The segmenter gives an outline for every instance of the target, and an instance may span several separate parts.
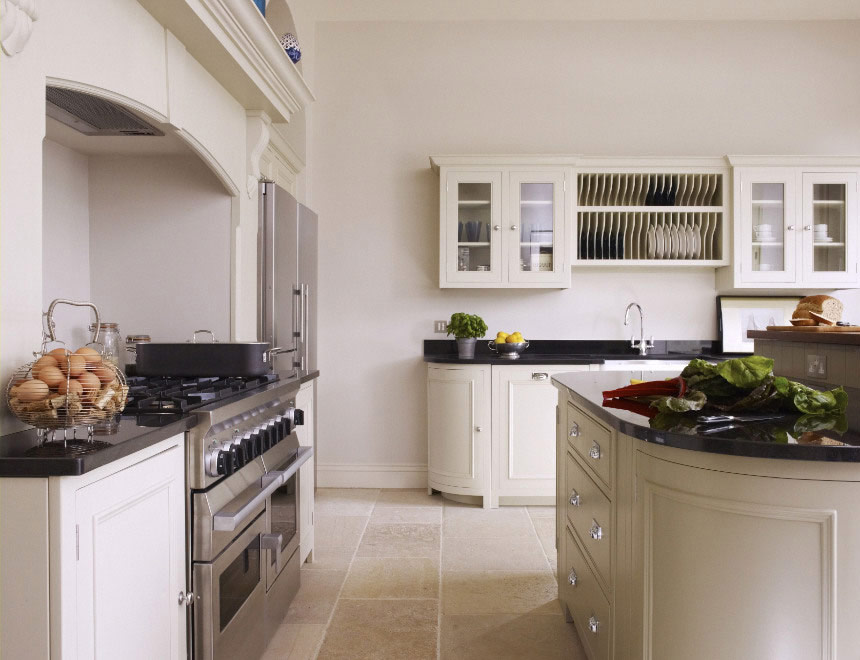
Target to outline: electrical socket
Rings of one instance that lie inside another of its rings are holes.
[[[821,355],[807,354],[807,377],[826,379],[827,377],[827,356]]]
[[[444,320],[438,320],[434,322],[434,333],[447,333],[448,327],[448,322]]]

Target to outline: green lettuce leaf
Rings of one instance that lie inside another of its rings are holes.
[[[747,390],[753,389],[761,385],[773,372],[773,360],[762,356],[752,355],[747,357],[730,359],[716,365],[716,372],[731,384],[739,388]]]
[[[693,390],[688,392],[682,397],[676,397],[668,396],[659,398],[653,401],[650,405],[662,413],[668,413],[672,412],[676,413],[701,410],[707,402],[707,397],[702,391]]]
[[[847,394],[842,387],[827,391],[819,391],[797,382],[791,381],[784,377],[775,377],[774,386],[784,400],[785,407],[806,414],[844,413],[847,407]]]

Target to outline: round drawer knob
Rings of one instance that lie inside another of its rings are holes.
[[[588,618],[588,628],[592,633],[597,634],[599,630],[600,623],[598,619],[593,615]]]
[[[579,423],[574,422],[571,426],[569,433],[569,437],[578,437],[580,434],[580,428],[578,424]]]
[[[589,457],[592,459],[597,460],[601,458],[601,449],[599,444],[593,443],[589,451]]]
[[[597,522],[593,520],[589,533],[591,538],[594,540],[602,540],[602,528]]]
[[[571,506],[577,507],[581,506],[581,497],[579,493],[575,489],[572,490],[569,498],[569,502]]]
[[[568,577],[568,582],[571,586],[576,587],[578,582],[578,577],[575,571],[576,570],[571,569],[571,570]]]

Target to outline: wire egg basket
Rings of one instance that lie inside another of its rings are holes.
[[[124,409],[128,394],[128,388],[124,374],[115,364],[104,359],[103,349],[99,343],[100,322],[98,309],[92,303],[58,299],[51,303],[45,315],[46,323],[40,351],[34,352],[35,360],[17,369],[6,387],[6,402],[10,411],[20,420],[39,429],[52,430],[95,425],[112,419]],[[47,348],[51,343],[64,344],[56,340],[53,312],[57,304],[91,307],[95,315],[95,326],[91,342],[73,352],[62,346],[51,350]]]

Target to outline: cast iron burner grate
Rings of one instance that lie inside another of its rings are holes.
[[[24,455],[28,457],[49,458],[67,458],[81,456],[96,452],[106,448],[112,446],[109,442],[79,439],[64,440],[51,441],[32,447],[26,451]]]
[[[217,400],[229,397],[239,392],[259,387],[278,380],[277,374],[267,374],[259,377],[249,378],[232,377],[224,378],[213,377],[193,378],[147,377],[137,376],[128,378],[129,398],[123,414],[130,415],[153,414],[157,415],[184,413]]]

